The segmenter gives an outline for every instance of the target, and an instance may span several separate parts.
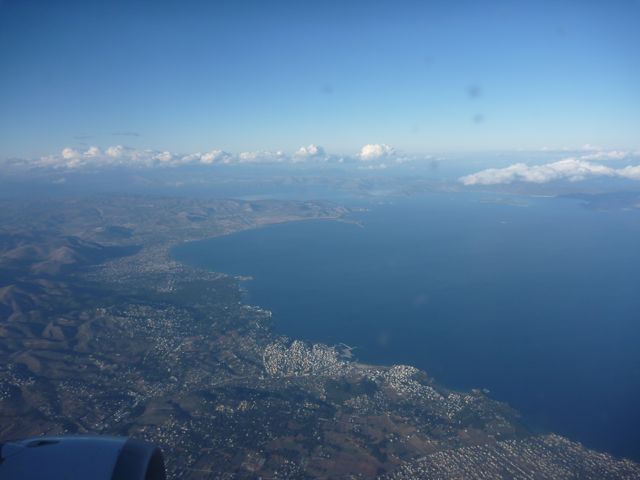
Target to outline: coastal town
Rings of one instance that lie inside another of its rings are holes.
[[[278,320],[263,306],[246,304],[237,277],[183,265],[170,258],[170,247],[182,242],[226,234],[271,223],[312,218],[340,219],[350,213],[343,207],[324,203],[216,201],[145,197],[115,197],[27,205],[19,218],[30,218],[29,224],[3,215],[1,268],[16,280],[1,285],[0,362],[0,437],[19,438],[43,434],[86,433],[134,436],[161,446],[165,454],[169,478],[456,478],[566,478],[577,471],[580,478],[639,478],[640,467],[635,463],[590,450],[556,434],[535,435],[528,431],[512,408],[491,398],[483,390],[453,391],[437,383],[428,373],[407,365],[370,365],[359,362],[349,346],[313,343],[274,334],[273,324]]]

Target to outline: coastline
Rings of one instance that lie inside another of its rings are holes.
[[[532,416],[521,416],[521,423],[533,434],[541,434],[556,431],[550,424],[542,425],[536,421],[536,417]],[[371,361],[363,362],[358,359],[358,355],[352,353],[349,359],[362,368],[372,368],[382,370],[388,370],[399,364],[392,361],[388,363],[384,362]],[[340,348],[343,341],[348,340],[338,337],[334,342],[325,343],[321,340],[316,342],[308,337],[297,335],[291,335],[285,331],[281,333],[294,341],[298,339],[311,345],[316,344],[323,344],[329,347],[336,348]],[[473,389],[461,387],[449,387],[447,382],[438,381],[437,384],[439,388],[453,392],[469,392]],[[511,408],[510,403],[506,400],[498,398],[493,398],[494,394],[489,392],[487,385],[479,385],[481,391],[484,395],[488,395],[498,402],[503,403]],[[276,325],[278,324],[277,314],[272,318]],[[240,286],[250,291],[251,285]],[[420,371],[422,371],[429,375],[429,369]],[[246,295],[243,295],[243,302],[246,302]],[[256,302],[259,307],[265,309],[265,307]],[[406,364],[412,365],[411,361]],[[346,222],[350,224],[355,222]],[[207,238],[201,241],[207,241]],[[493,392],[494,389],[489,387]]]

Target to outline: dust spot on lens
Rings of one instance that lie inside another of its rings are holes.
[[[467,93],[470,99],[474,100],[482,96],[482,90],[481,86],[477,85],[470,85],[467,89]]]

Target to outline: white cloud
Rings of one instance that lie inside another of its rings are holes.
[[[588,143],[587,143],[583,145],[581,149],[585,151],[600,151],[604,149],[601,147],[592,145]]]
[[[635,180],[640,180],[640,165],[635,166],[628,166],[617,170],[618,175],[624,178]]]
[[[95,146],[90,146],[82,155],[88,158],[95,158],[101,156],[102,154],[99,148]]]
[[[598,152],[582,155],[580,158],[584,160],[596,160],[600,161],[609,160],[624,160],[629,156],[628,152],[615,150],[610,151],[596,151]]]
[[[170,163],[173,159],[174,157],[172,153],[167,151],[162,151],[151,156],[152,160],[155,160],[162,163]]]
[[[59,157],[55,155],[49,155],[47,156],[43,156],[34,162],[36,166],[45,167],[54,167],[60,163]],[[23,161],[16,161],[15,164],[18,165],[23,165],[27,162]]]
[[[189,155],[184,155],[179,158],[176,163],[181,164],[187,164],[199,162],[206,163],[208,163],[201,160],[204,154],[197,152],[198,153],[187,154]]]
[[[124,147],[121,145],[118,145],[114,146],[107,147],[106,154],[108,157],[117,158],[122,156],[124,152]]]
[[[274,152],[266,151],[255,151],[251,152],[243,152],[239,154],[238,159],[239,163],[277,163],[285,161],[287,158],[283,151],[278,151]]]
[[[76,150],[72,148],[64,148],[61,153],[62,157],[62,158],[67,160],[74,159],[80,157],[80,153]]]
[[[199,159],[200,163],[205,164],[225,164],[232,163],[233,159],[232,155],[224,151],[220,150],[212,150],[204,154],[200,155]]]
[[[578,147],[570,147],[566,146],[560,147],[554,147],[544,146],[538,150],[542,152],[555,153],[564,153],[568,155],[572,155],[587,160],[612,160],[623,159],[629,156],[630,152],[615,150],[608,150],[600,146],[594,145],[588,143]],[[526,151],[526,149],[521,149],[522,151]]]
[[[466,186],[479,185],[487,185],[508,184],[516,182],[539,183],[546,183],[559,180],[578,181],[596,177],[619,177],[640,180],[640,166],[629,166],[617,169],[609,166],[590,162],[581,158],[569,158],[541,165],[530,165],[519,163],[503,168],[497,168],[483,170],[470,175],[464,176],[459,179]]]
[[[198,152],[184,155],[179,155],[169,151],[143,150],[117,145],[112,145],[102,151],[97,147],[91,147],[82,153],[72,148],[64,148],[60,154],[45,156],[34,162],[23,161],[23,163],[42,167],[57,168],[79,168],[84,166],[103,167],[120,165],[134,167],[171,166],[194,164],[210,165],[242,163],[270,163],[290,161],[294,161],[293,157],[289,157],[281,151],[272,152],[264,151],[244,152],[236,155],[220,150],[213,150],[203,153]]]
[[[395,163],[400,163],[411,160],[411,158],[398,155],[393,147],[385,144],[370,144],[363,147],[357,155],[350,157],[343,157],[327,153],[323,147],[313,144],[301,147],[291,154],[280,151],[249,151],[236,154],[217,149],[206,152],[178,153],[165,150],[139,149],[117,144],[103,148],[92,146],[83,151],[70,147],[64,148],[60,153],[44,156],[36,160],[23,159],[13,162],[16,166],[21,165],[27,168],[73,169],[86,168],[105,168],[118,166],[135,168],[172,167],[188,165],[211,165],[259,164],[332,163],[360,162],[375,168],[382,168]]]
[[[323,147],[312,144],[306,147],[300,147],[293,155],[294,159],[300,159],[304,160],[304,159],[325,157],[325,152]]]
[[[358,158],[363,161],[370,161],[377,160],[388,157],[394,154],[395,152],[394,148],[388,145],[384,144],[367,144],[361,148]]]

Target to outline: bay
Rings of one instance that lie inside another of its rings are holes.
[[[352,223],[323,220],[296,222],[264,227],[176,247],[171,254],[179,261],[222,272],[253,277],[247,284],[246,302],[272,310],[277,331],[294,338],[352,345],[359,360],[371,363],[416,365],[447,386],[460,389],[487,388],[492,396],[515,407],[533,431],[553,431],[583,442],[587,446],[640,460],[640,248],[640,215],[634,211],[592,212],[575,201],[551,198],[527,199],[526,204],[506,204],[477,196],[454,193],[427,195],[406,199],[368,203],[368,211],[351,216]]]

